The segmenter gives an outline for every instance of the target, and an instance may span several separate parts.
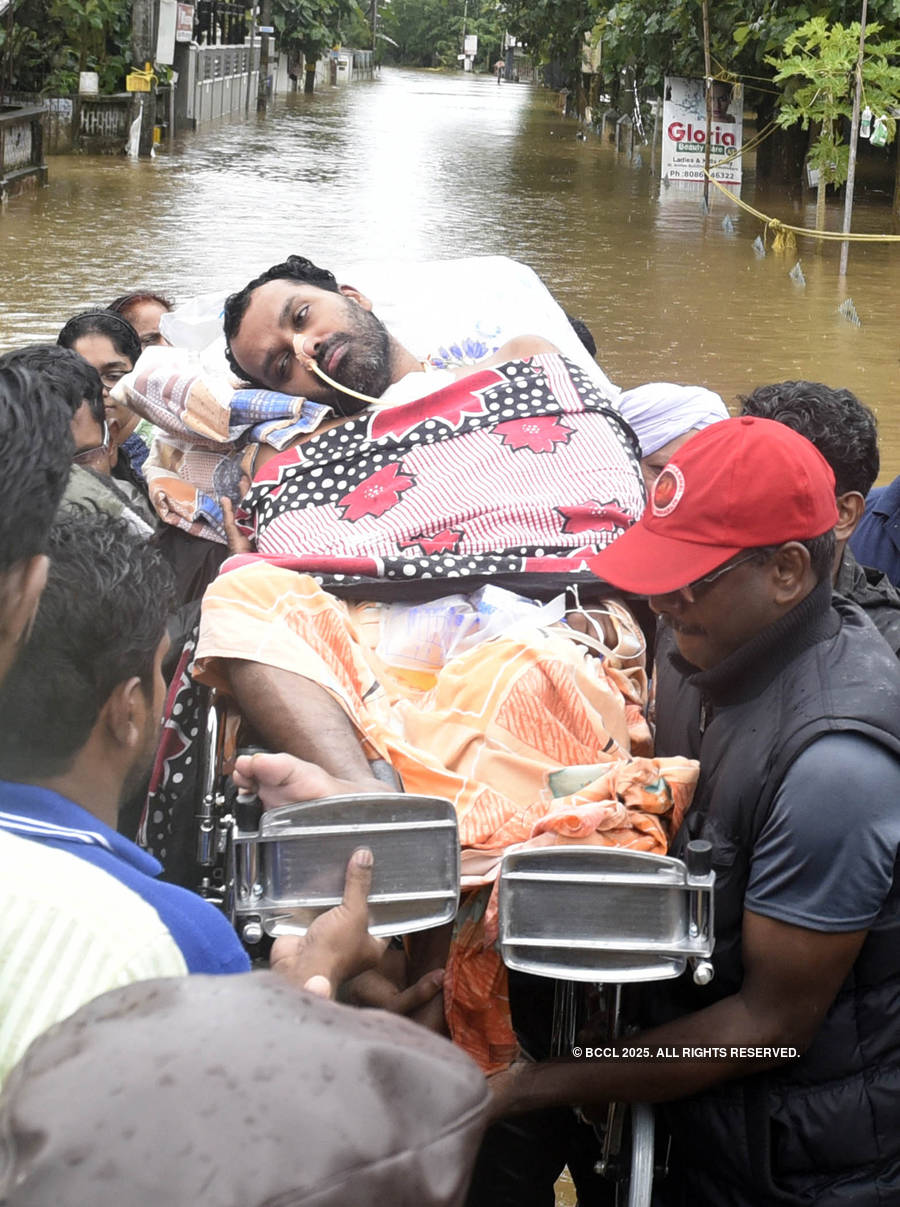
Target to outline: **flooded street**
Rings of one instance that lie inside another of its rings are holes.
[[[379,80],[277,99],[267,118],[227,121],[184,137],[150,163],[82,156],[51,159],[49,189],[11,203],[0,218],[0,348],[54,336],[68,315],[140,286],[183,300],[199,292],[234,287],[291,251],[305,254],[350,280],[359,261],[412,260],[491,254],[509,254],[535,267],[568,311],[586,320],[598,343],[598,359],[610,377],[623,386],[658,378],[706,384],[731,401],[757,384],[803,376],[851,388],[878,411],[884,450],[882,481],[900,472],[900,401],[895,397],[900,357],[900,246],[853,245],[846,284],[837,279],[838,243],[819,256],[806,241],[800,247],[807,287],[797,286],[787,275],[797,256],[756,258],[751,246],[760,224],[717,194],[704,217],[696,186],[663,186],[651,175],[649,147],[635,163],[594,139],[576,140],[577,125],[556,115],[553,95],[528,86],[496,85],[494,78],[384,69]],[[742,197],[757,208],[800,225],[814,225],[813,203],[795,211],[786,198],[756,192],[751,159]],[[857,230],[889,230],[889,206],[859,206]],[[836,312],[850,295],[863,324],[855,328]],[[733,233],[721,227],[726,213],[733,218]]]

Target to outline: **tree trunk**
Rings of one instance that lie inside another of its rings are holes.
[[[802,192],[805,187],[804,172],[804,160],[807,144],[807,136],[798,126],[785,130],[778,128],[764,140],[757,151],[756,167],[759,179],[786,186],[790,194],[795,194],[798,189]],[[757,125],[760,130],[772,119],[775,109],[774,98],[764,93],[757,107]]]
[[[824,178],[824,173],[820,172],[817,189],[815,226],[817,230],[824,230],[826,219],[826,195],[827,185]],[[817,249],[821,250],[821,241],[817,245]]]
[[[257,112],[266,113],[268,98],[269,54],[270,44],[269,35],[264,33],[261,37],[258,78],[257,103]],[[271,26],[272,20],[272,0],[262,0],[260,19],[260,24],[265,27]]]
[[[895,168],[895,182],[892,211],[893,215],[893,224],[895,233],[900,233],[900,135],[896,135],[895,139],[897,147],[896,163]]]
[[[579,70],[576,77],[576,99],[575,103],[576,111],[575,115],[580,121],[584,121],[585,112],[587,104],[587,99],[583,84],[584,74]]]
[[[304,94],[310,94],[314,93],[315,78],[316,72],[316,65],[314,61],[311,65],[308,62],[305,66],[304,83]]]

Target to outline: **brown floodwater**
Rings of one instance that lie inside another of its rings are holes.
[[[654,379],[701,383],[721,392],[728,402],[758,384],[802,376],[850,388],[879,412],[885,480],[900,472],[900,245],[853,245],[847,280],[837,278],[838,244],[819,255],[808,241],[798,249],[807,285],[799,286],[787,275],[798,255],[757,257],[751,245],[761,225],[713,191],[711,213],[702,213],[699,185],[662,185],[651,173],[650,149],[632,161],[594,138],[578,140],[576,123],[556,114],[554,95],[526,85],[497,85],[492,77],[383,69],[379,80],[278,98],[266,118],[231,119],[183,137],[153,161],[130,162],[118,157],[69,156],[50,159],[50,188],[11,203],[0,217],[0,349],[54,336],[68,315],[142,285],[183,300],[199,292],[235,287],[290,251],[345,270],[359,260],[411,260],[494,254],[514,256],[536,268],[568,311],[585,319],[596,337],[599,362],[614,381],[627,386]],[[814,206],[757,190],[750,156],[742,197],[756,208],[802,226],[814,225]],[[857,206],[855,228],[871,232],[891,229],[887,196]],[[853,298],[862,326],[853,326],[837,312],[846,297]],[[836,203],[827,221],[835,229],[840,219]]]

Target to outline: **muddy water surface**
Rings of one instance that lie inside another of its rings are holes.
[[[884,447],[884,478],[900,473],[900,246],[855,245],[846,284],[837,279],[837,244],[818,257],[809,243],[799,249],[808,284],[801,288],[787,276],[794,259],[752,252],[760,224],[717,195],[707,216],[700,209],[698,186],[662,186],[651,174],[649,148],[634,162],[595,139],[576,140],[576,124],[557,115],[551,95],[533,87],[496,84],[493,78],[384,69],[379,80],[278,99],[267,117],[230,120],[178,140],[172,152],[140,164],[113,157],[62,157],[51,160],[49,189],[11,203],[0,218],[0,348],[54,336],[67,315],[140,285],[183,299],[202,291],[234,287],[288,252],[302,251],[325,265],[346,268],[359,260],[443,258],[459,255],[510,254],[539,271],[569,311],[586,319],[597,339],[600,361],[611,378],[624,386],[655,378],[706,384],[730,400],[757,384],[802,376],[850,387],[878,410]],[[801,225],[813,225],[813,204],[796,209],[784,198],[756,192],[751,159],[743,197],[758,208]],[[859,230],[887,229],[887,198],[858,209]],[[852,296],[863,325],[854,327],[836,313],[844,298]],[[729,214],[735,230],[721,226]]]

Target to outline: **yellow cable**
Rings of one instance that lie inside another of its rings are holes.
[[[774,236],[773,247],[778,250],[795,245],[793,239],[794,234],[834,241],[875,242],[900,242],[900,235],[850,233],[822,231],[794,226],[768,216],[756,210],[727,189],[704,168],[704,174],[710,182],[739,207],[752,215],[765,224],[766,236],[771,228]],[[778,128],[776,121],[770,121],[766,127],[741,147],[715,165],[717,170],[727,165],[744,154],[753,151]],[[715,78],[730,83],[726,76],[742,79],[764,80],[771,84],[771,79],[731,72],[716,60],[719,71]]]
[[[742,200],[716,180],[705,169],[701,169],[712,184],[740,208],[744,210],[765,224],[768,233],[769,228],[778,238],[781,232],[786,232],[833,241],[876,242],[900,242],[900,235],[849,233],[830,231],[823,231],[795,226],[770,217],[755,209]]]

